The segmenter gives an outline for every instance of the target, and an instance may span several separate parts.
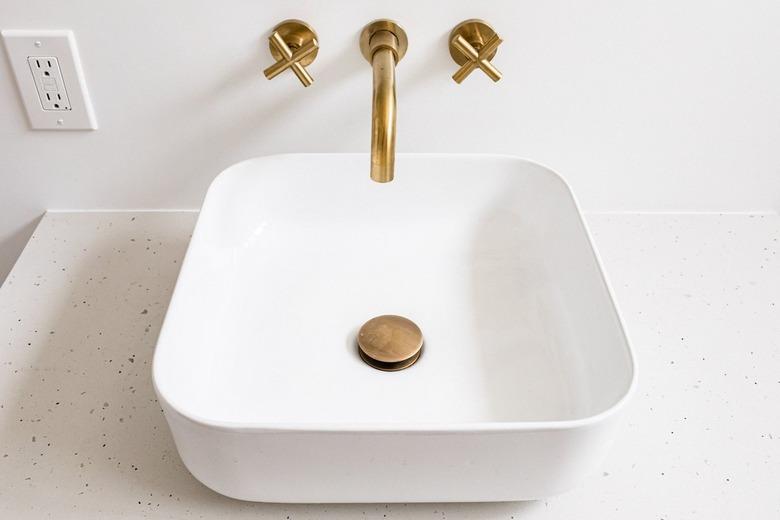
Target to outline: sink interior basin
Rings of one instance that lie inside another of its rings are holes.
[[[162,332],[154,363],[155,384],[162,398],[180,414],[205,424],[241,427],[360,429],[437,429],[480,427],[503,423],[557,423],[587,419],[610,410],[626,396],[633,380],[632,358],[615,308],[578,208],[564,180],[546,168],[520,159],[498,156],[400,155],[395,181],[384,185],[369,180],[364,154],[276,155],[239,163],[219,176],[208,191]],[[361,361],[355,343],[356,330],[369,318],[384,314],[402,315],[419,324],[425,339],[423,354],[415,366],[399,372],[380,372]]]

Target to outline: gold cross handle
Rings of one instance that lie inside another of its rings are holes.
[[[269,47],[272,55],[277,62],[265,69],[264,74],[269,80],[274,78],[285,70],[291,69],[305,87],[310,86],[314,80],[305,67],[313,62],[319,49],[316,33],[308,24],[299,20],[286,20],[275,27],[269,39]]]
[[[498,47],[503,41],[488,24],[480,20],[472,19],[463,22],[454,28],[450,35],[449,47],[451,56],[462,67],[452,76],[454,81],[460,83],[476,69],[480,69],[495,82],[499,81],[502,76],[501,72],[490,62],[496,54]]]

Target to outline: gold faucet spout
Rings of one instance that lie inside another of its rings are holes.
[[[373,55],[372,65],[373,69],[373,91],[371,149],[371,168],[370,173],[371,179],[377,182],[388,182],[393,180],[394,175],[396,124],[395,56],[390,48],[382,48]]]
[[[407,43],[405,32],[394,22],[387,20],[378,20],[365,27],[361,36],[361,50],[372,66],[373,70],[372,122],[371,145],[371,164],[370,175],[372,180],[382,183],[392,181],[394,177],[396,129],[396,108],[397,104],[395,82],[395,67],[406,51]]]

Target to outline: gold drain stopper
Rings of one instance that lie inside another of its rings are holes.
[[[395,371],[404,369],[414,364],[420,356],[423,345],[423,337],[420,328],[412,321],[401,316],[391,315],[383,315],[371,319],[364,324],[358,332],[357,341],[361,358],[368,364],[377,369],[387,371]]]

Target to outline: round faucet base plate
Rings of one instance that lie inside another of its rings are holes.
[[[460,35],[471,45],[478,51],[496,34],[495,30],[488,24],[484,21],[479,19],[470,19],[462,22],[455,27],[451,32],[449,36],[449,48],[450,54],[454,61],[459,65],[463,65],[470,60],[453,46],[451,42],[455,36]],[[489,61],[493,59],[497,52],[497,48],[484,57]]]
[[[282,22],[275,26],[272,32],[278,32],[281,37],[293,52],[297,49],[317,39],[317,35],[313,28],[305,22],[295,19],[289,19]],[[299,63],[303,66],[308,66],[314,61],[318,53],[319,47],[312,52],[301,59]],[[269,43],[269,48],[272,56],[277,62],[284,58],[274,45]]]
[[[395,21],[386,19],[380,19],[372,22],[366,25],[361,32],[359,43],[360,49],[367,62],[372,63],[373,54],[370,43],[371,39],[376,32],[383,31],[388,31],[394,34],[398,43],[396,63],[400,61],[404,56],[408,47],[408,41],[406,33]]]

